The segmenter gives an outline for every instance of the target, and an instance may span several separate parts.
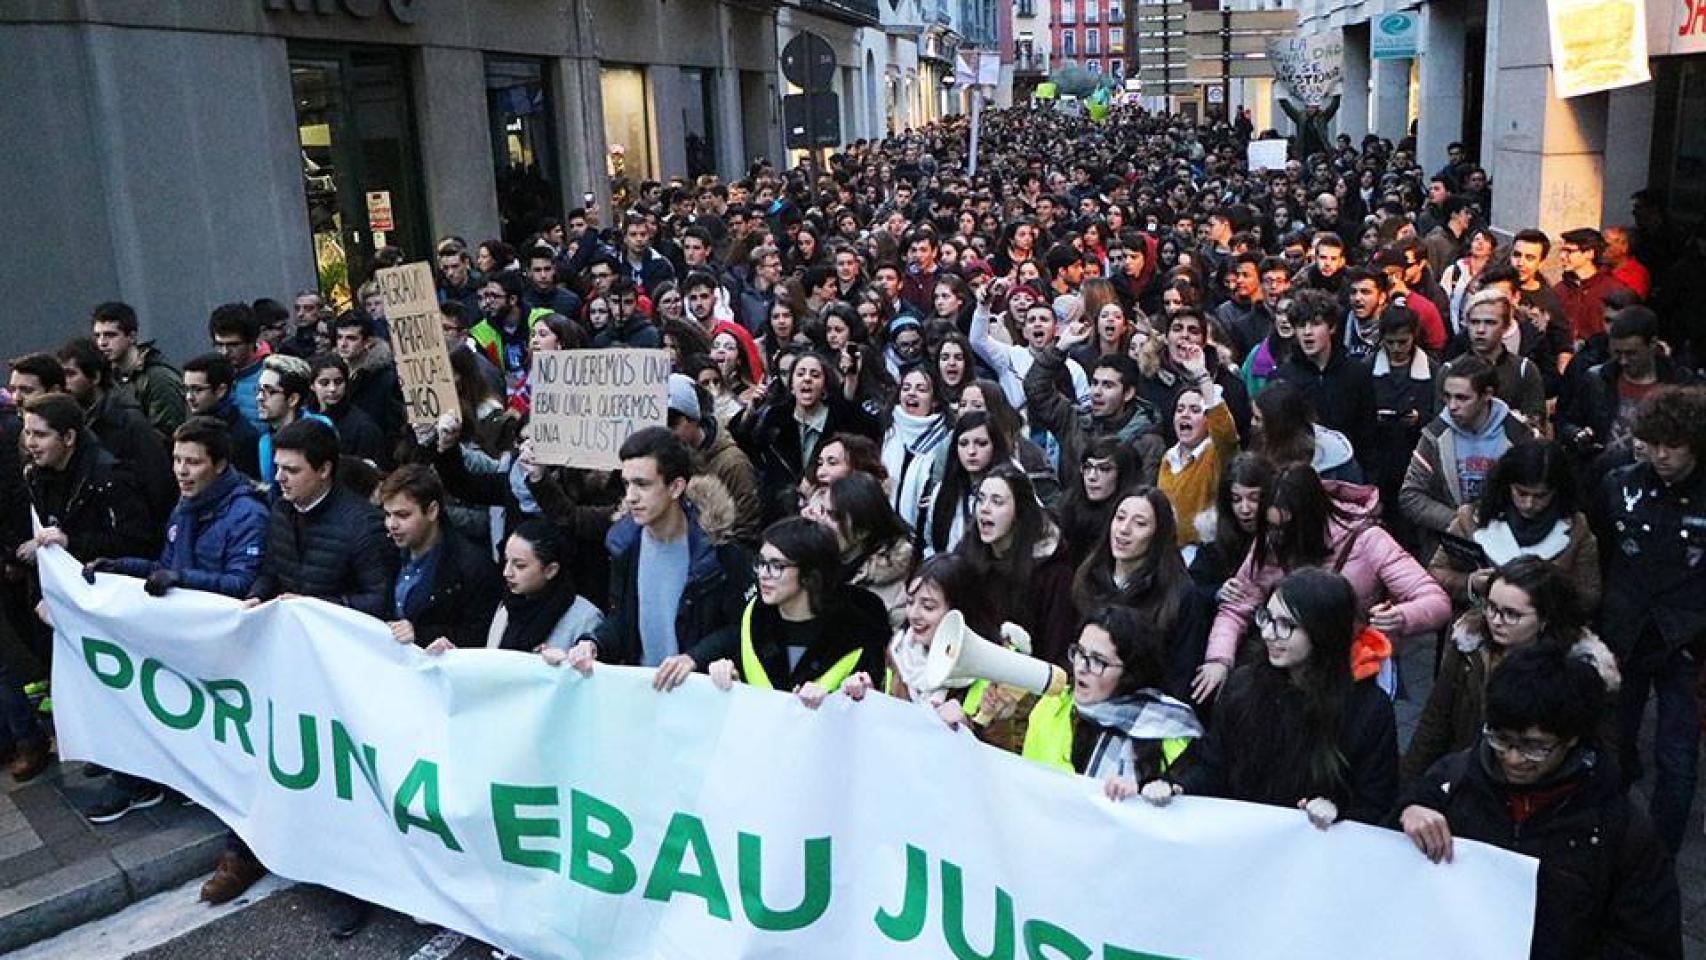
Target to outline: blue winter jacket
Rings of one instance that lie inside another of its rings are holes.
[[[229,466],[209,488],[194,498],[180,499],[169,518],[163,550],[157,563],[141,558],[125,558],[116,562],[117,573],[146,578],[158,566],[177,572],[181,587],[218,593],[238,598],[246,597],[259,571],[265,548],[269,507],[248,480]]]

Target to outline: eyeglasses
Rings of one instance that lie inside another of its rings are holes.
[[[263,397],[270,397],[282,395],[286,392],[283,388],[265,385],[261,385],[257,387],[257,395]]]
[[[1092,676],[1101,677],[1111,668],[1123,667],[1123,665],[1084,650],[1078,643],[1072,643],[1067,649],[1067,655],[1075,667],[1081,666]]]
[[[778,579],[788,570],[798,566],[793,562],[765,557],[761,557],[754,562],[755,575],[763,579]]]
[[[1299,626],[1296,621],[1285,617],[1276,617],[1267,607],[1257,608],[1253,615],[1253,620],[1259,631],[1265,634],[1271,632],[1276,639],[1283,641],[1289,641]]]
[[[1534,611],[1522,611],[1489,602],[1484,603],[1484,614],[1489,622],[1496,621],[1503,625],[1510,625],[1520,623]]]
[[[1512,741],[1489,727],[1483,726],[1482,737],[1486,744],[1494,751],[1501,754],[1514,753],[1524,760],[1533,763],[1542,763],[1548,760],[1562,747],[1562,743],[1538,744],[1528,741]]]

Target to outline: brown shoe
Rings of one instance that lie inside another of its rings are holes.
[[[23,782],[33,779],[47,769],[51,762],[51,754],[47,740],[36,739],[18,743],[15,757],[7,766],[7,771],[16,782]]]
[[[212,905],[221,905],[238,897],[265,875],[266,870],[252,854],[244,854],[228,851],[221,856],[214,872],[201,888],[200,899]]]

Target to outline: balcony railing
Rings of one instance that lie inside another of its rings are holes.
[[[1014,71],[1019,74],[1046,74],[1050,72],[1049,57],[1047,53],[1025,53],[1021,52],[1014,61]]]

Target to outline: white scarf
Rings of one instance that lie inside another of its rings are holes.
[[[897,406],[893,411],[892,424],[884,440],[881,458],[893,486],[893,502],[897,512],[908,525],[916,528],[919,521],[919,504],[934,471],[935,459],[933,455],[947,439],[950,433],[944,413],[937,413],[922,417],[909,414]]]
[[[888,649],[896,673],[906,688],[912,701],[916,703],[928,703],[932,695],[946,689],[957,689],[971,686],[972,680],[952,680],[942,688],[932,688],[925,685],[925,669],[930,650],[924,645],[914,641],[910,625],[904,625],[894,634]]]

